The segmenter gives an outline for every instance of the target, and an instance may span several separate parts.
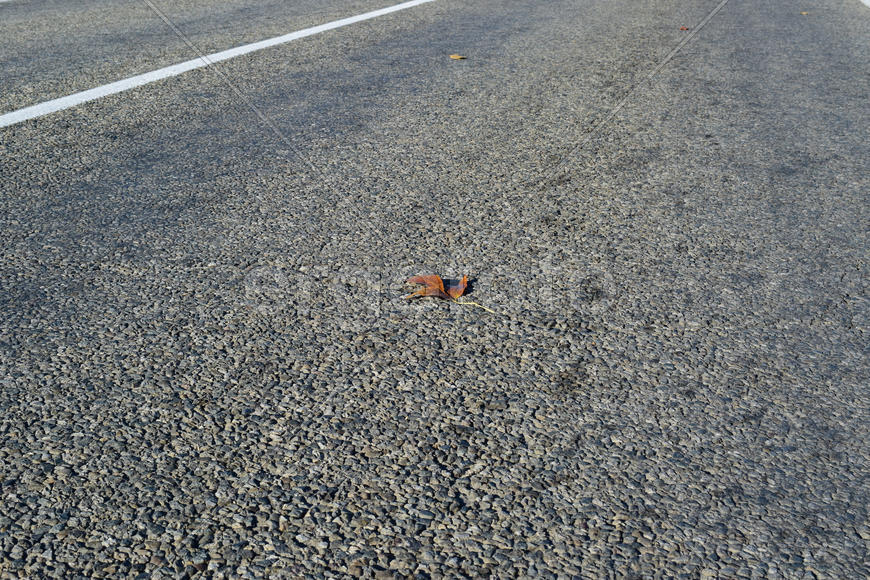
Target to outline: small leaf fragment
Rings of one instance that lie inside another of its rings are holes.
[[[681,31],[685,31],[689,30],[689,28],[685,26],[681,26],[680,29]]]
[[[452,299],[456,300],[462,295],[467,287],[467,276],[463,275],[462,279],[455,285],[451,285],[447,287],[446,291]]]
[[[467,58],[467,57],[462,55],[456,54],[452,54],[448,56],[454,60],[463,60]]]

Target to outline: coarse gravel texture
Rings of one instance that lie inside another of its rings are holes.
[[[857,3],[731,2],[650,82],[638,84],[718,2],[455,2],[438,2],[224,63],[220,68],[249,101],[241,103],[218,76],[204,69],[0,131],[0,575],[7,577],[302,577],[861,578],[870,568],[867,255],[870,10]],[[469,299],[497,312],[431,300],[404,302],[404,278],[422,272],[473,278]],[[261,125],[250,105],[271,119],[284,137]],[[625,95],[625,105],[607,124],[600,123]]]

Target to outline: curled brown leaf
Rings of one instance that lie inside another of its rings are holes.
[[[418,297],[432,296],[444,299],[449,299],[450,295],[446,293],[442,279],[437,275],[428,275],[424,276],[414,276],[408,280],[408,284],[418,284],[423,286],[405,297],[407,299]]]
[[[450,284],[445,290],[445,284],[441,277],[437,275],[426,275],[422,276],[415,276],[406,281],[410,284],[418,284],[422,286],[414,292],[403,297],[407,299],[430,296],[445,299],[450,299],[455,300],[461,296],[467,287],[467,276],[463,276],[461,280],[454,284]]]

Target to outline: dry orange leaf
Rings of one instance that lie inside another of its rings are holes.
[[[467,57],[457,54],[453,54],[449,55],[450,58],[456,60],[462,60],[467,58]]]
[[[442,279],[437,275],[429,275],[425,276],[414,276],[408,280],[408,284],[419,284],[423,287],[404,297],[407,299],[416,297],[433,296],[440,298],[450,298],[450,295],[446,293]]]
[[[689,30],[689,28],[684,26],[681,26],[680,29],[681,31],[685,31]]]
[[[436,275],[428,275],[424,276],[414,276],[408,280],[408,284],[418,284],[423,286],[411,294],[404,297],[407,299],[430,296],[444,299],[451,299],[455,300],[463,294],[467,286],[467,276],[463,276],[458,283],[449,285],[445,288],[444,282],[440,276]]]

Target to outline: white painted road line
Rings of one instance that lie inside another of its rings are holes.
[[[435,0],[412,0],[403,3],[294,32],[281,36],[241,46],[135,76],[88,90],[38,104],[0,115],[0,127],[5,127],[79,105],[80,104],[134,88],[239,56],[260,50],[381,16],[420,5]]]

